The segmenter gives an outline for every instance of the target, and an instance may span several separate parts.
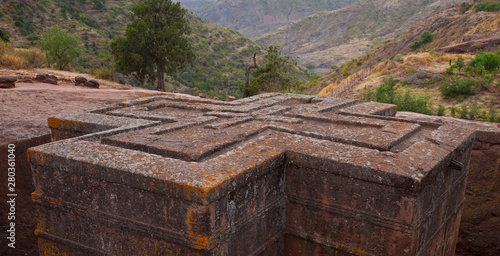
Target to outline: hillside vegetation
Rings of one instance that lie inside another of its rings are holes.
[[[8,34],[13,47],[6,46],[11,56],[18,56],[22,50],[16,50],[12,48],[37,48],[36,42],[49,27],[55,24],[65,29],[70,33],[76,34],[81,38],[83,51],[81,56],[73,62],[70,68],[83,73],[89,72],[99,78],[106,79],[113,79],[122,83],[130,83],[137,86],[139,81],[121,75],[113,71],[113,62],[109,50],[109,42],[116,37],[124,34],[126,25],[130,20],[130,10],[132,1],[126,0],[43,0],[39,1],[29,0],[18,1],[6,0],[0,7],[0,28]],[[167,81],[171,83],[168,89],[172,91],[196,94],[201,92],[224,99],[228,95],[241,96],[240,87],[244,82],[244,72],[246,63],[252,62],[253,52],[262,59],[265,48],[246,38],[238,32],[211,24],[193,15],[189,15],[189,20],[192,30],[190,37],[196,56],[195,64],[173,74]],[[302,83],[307,81],[312,74],[303,69],[294,69],[295,83]],[[26,65],[18,64],[15,68],[30,68]]]
[[[344,8],[337,10],[320,12],[299,20],[255,38],[257,42],[266,45],[277,45],[282,46],[285,53],[299,58],[299,64],[319,72],[326,72],[333,66],[339,66],[351,59],[364,54],[378,46],[386,40],[395,37],[406,30],[416,22],[426,17],[432,13],[443,9],[451,5],[463,2],[463,0],[410,1],[402,0],[387,1],[383,0],[359,0]]]
[[[430,16],[397,37],[388,41],[368,54],[362,55],[329,72],[309,85],[309,92],[318,93],[317,88],[322,88],[320,95],[325,96],[334,93],[343,97],[392,103],[397,104],[400,111],[408,111],[436,115],[444,115],[467,119],[500,122],[500,76],[498,70],[500,66],[500,52],[476,52],[471,48],[472,53],[455,54],[435,52],[440,47],[487,38],[497,37],[500,30],[500,13],[479,11],[473,6],[462,8],[462,4]],[[356,80],[356,75],[367,70],[371,72],[368,77]],[[338,93],[340,89],[339,85],[344,85],[347,81],[355,81],[348,83],[349,88]]]
[[[473,7],[469,9],[463,14],[459,4],[445,9],[437,13],[431,15],[413,25],[407,30],[394,38],[386,40],[382,45],[372,50],[365,54],[361,54],[356,56],[339,66],[335,66],[314,82],[309,84],[308,92],[312,94],[316,94],[326,86],[334,83],[338,83],[350,75],[367,68],[372,68],[382,63],[388,63],[390,68],[391,63],[402,59],[402,56],[414,52],[422,52],[426,51],[430,52],[438,48],[450,45],[484,38],[488,38],[496,36],[500,30],[500,13],[496,12],[476,12]],[[433,36],[432,41],[415,50],[410,49],[410,45],[415,42],[421,40],[421,34],[428,30]]]

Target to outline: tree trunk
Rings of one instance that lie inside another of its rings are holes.
[[[156,90],[161,91],[165,91],[165,68],[163,64],[158,64],[157,71],[157,86]]]
[[[245,85],[243,93],[243,98],[245,98],[249,96],[249,83],[250,73],[251,69],[258,68],[257,64],[256,63],[256,53],[254,53],[253,59],[254,65],[252,66],[248,64],[246,65],[245,80]]]

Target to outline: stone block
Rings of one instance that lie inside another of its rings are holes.
[[[84,86],[84,84],[88,81],[85,77],[81,76],[76,76],[75,79],[75,86]]]
[[[91,79],[91,80],[84,82],[86,83],[80,84],[83,86],[91,88],[97,88],[95,89],[99,88],[100,85],[98,81],[96,80]]]
[[[57,85],[58,83],[58,79],[56,76],[48,74],[37,74],[34,80],[32,81],[43,83],[47,83]]]
[[[69,254],[77,252],[83,255],[112,254],[164,253],[168,255],[369,255],[447,255],[454,250],[464,195],[466,174],[474,132],[465,128],[444,124],[411,121],[392,117],[397,112],[394,105],[340,99],[288,94],[263,94],[230,102],[166,95],[125,102],[115,107],[92,109],[57,115],[48,120],[54,139],[65,139],[30,149],[28,153],[33,169],[35,188],[32,198],[37,205],[39,223],[36,232],[42,254],[55,248]]]
[[[11,88],[15,87],[15,83],[17,80],[17,76],[0,76],[0,88]]]

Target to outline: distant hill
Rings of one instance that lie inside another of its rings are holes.
[[[483,47],[492,52],[478,55],[488,55],[491,60],[498,49],[498,42],[500,38],[500,12],[476,12],[474,6],[467,10],[457,5],[442,10],[414,24],[411,28],[366,54],[361,55],[326,73],[306,86],[309,93],[324,96],[334,96],[354,99],[381,100],[398,99],[399,110],[450,116],[466,119],[500,122],[500,74],[494,70],[488,73],[479,73],[477,69],[467,68],[468,63],[477,57],[476,50]],[[421,39],[421,35],[425,30],[432,34],[433,40],[416,49],[411,49],[410,45]],[[400,96],[383,97],[389,95],[387,86],[379,90],[374,89],[383,83],[388,84],[389,76],[394,78],[391,92]],[[461,53],[442,53],[444,46],[451,46],[444,49],[455,49]]]
[[[210,4],[206,5],[203,1],[191,0],[180,0],[181,3],[188,2],[197,2],[198,6],[202,6],[202,8],[195,8],[189,9],[199,16],[214,24],[237,30],[249,38],[254,38],[264,33],[277,28],[304,17],[322,11],[327,11],[339,9],[354,3],[359,0],[256,0],[204,0],[207,1],[214,1]]]
[[[278,45],[283,46],[284,53],[297,57],[299,64],[319,72],[326,72],[333,66],[339,66],[351,59],[366,53],[385,41],[402,33],[416,22],[451,5],[463,2],[465,0],[438,0],[434,1],[426,0],[417,1],[397,0],[359,0],[348,6],[338,10],[321,12],[311,15],[255,38],[257,42],[266,45]]]
[[[485,38],[496,37],[500,36],[500,12],[475,12],[473,7],[465,13],[460,12],[460,4],[443,9],[439,13],[435,13],[416,23],[404,32],[392,39],[387,40],[383,44],[367,53],[363,53],[354,57],[346,63],[328,71],[309,87],[308,92],[314,94],[319,92],[324,87],[334,82],[338,82],[346,77],[342,74],[352,74],[357,72],[362,69],[374,67],[381,63],[393,61],[396,59],[401,59],[401,56],[414,52],[408,45],[420,39],[420,34],[427,30],[433,34],[433,41],[416,50],[417,51],[432,51],[438,48],[454,44]]]
[[[217,2],[217,0],[173,0],[173,2],[177,2],[181,3],[181,6],[186,9],[193,13],[193,14],[197,14],[204,9],[209,5],[215,2]]]
[[[130,20],[131,0],[46,0],[42,1],[30,0],[15,1],[11,0],[4,0],[0,6],[0,28],[9,33],[11,41],[15,47],[35,47],[35,42],[47,28],[55,24],[81,37],[84,51],[72,68],[82,72],[89,72],[101,78],[112,78],[112,57],[109,51],[109,42],[116,37],[123,35],[127,24]],[[264,47],[246,38],[236,31],[208,23],[200,18],[193,15],[189,15],[192,31],[190,37],[196,56],[195,65],[186,68],[172,75],[169,90],[196,94],[200,92],[206,93],[210,96],[216,96],[224,98],[228,95],[240,96],[239,88],[244,82],[244,72],[245,64],[251,62],[253,53],[257,53],[259,57],[264,55]],[[306,82],[311,75],[304,69],[297,69],[294,75],[300,82]],[[213,0],[183,0],[185,5],[208,4]],[[123,82],[129,80],[115,72],[114,79]],[[129,81],[137,85],[139,81]]]

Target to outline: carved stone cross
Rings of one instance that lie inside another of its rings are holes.
[[[167,255],[311,255],[312,251],[326,254],[347,253],[358,255],[450,255],[455,246],[465,185],[466,168],[473,139],[473,131],[440,123],[420,123],[394,118],[396,107],[392,105],[343,99],[287,94],[264,94],[231,102],[176,96],[158,96],[127,102],[115,107],[87,110],[59,115],[48,120],[56,142],[31,149],[29,155],[34,171],[36,190],[32,198],[38,205],[40,224],[36,232],[43,248],[54,247],[88,253],[130,254],[163,252]]]

